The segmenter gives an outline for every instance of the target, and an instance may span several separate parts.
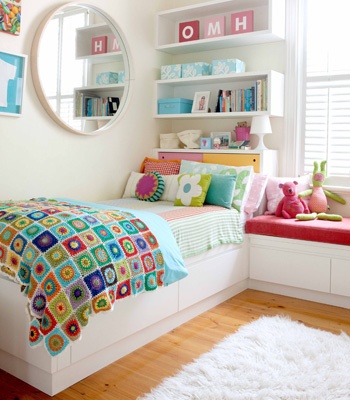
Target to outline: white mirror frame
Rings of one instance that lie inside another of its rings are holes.
[[[43,20],[36,31],[32,46],[31,57],[31,69],[34,86],[37,94],[42,105],[51,118],[61,127],[73,133],[90,136],[96,135],[106,131],[118,121],[125,113],[130,100],[133,77],[133,71],[131,59],[131,54],[124,36],[118,24],[106,13],[100,9],[92,5],[83,3],[74,3],[67,3],[51,11]],[[94,131],[87,132],[79,131],[75,129],[60,118],[51,107],[46,97],[40,76],[38,61],[41,39],[47,25],[53,17],[67,7],[82,7],[95,12],[105,19],[119,40],[118,41],[122,51],[125,71],[125,84],[122,98],[118,110],[111,120],[103,126]]]

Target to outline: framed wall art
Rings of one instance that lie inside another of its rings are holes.
[[[21,0],[0,0],[0,32],[16,35],[20,35],[21,19]]]
[[[19,116],[22,114],[23,93],[27,66],[27,55],[0,52],[0,115]]]
[[[206,113],[208,112],[209,104],[210,91],[206,91],[204,92],[197,92],[195,93],[192,107],[192,113],[196,113],[199,112]]]

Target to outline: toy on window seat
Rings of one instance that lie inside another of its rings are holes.
[[[282,189],[284,196],[280,201],[277,207],[275,214],[278,217],[282,217],[288,219],[295,218],[297,214],[303,213],[308,214],[309,210],[307,205],[303,199],[299,198],[296,189],[297,181],[292,182],[285,182],[284,184],[280,183],[279,186]]]
[[[326,177],[326,161],[322,161],[320,164],[320,169],[318,168],[318,164],[315,160],[314,164],[313,177],[312,179],[313,187],[314,188],[306,190],[302,192],[297,196],[301,197],[310,196],[310,199],[308,203],[310,213],[306,214],[299,214],[295,216],[299,220],[312,220],[317,218],[322,220],[341,221],[343,216],[335,214],[327,214],[326,212],[329,208],[327,200],[327,197],[332,199],[337,202],[341,204],[345,204],[346,202],[343,198],[323,188],[323,184]]]

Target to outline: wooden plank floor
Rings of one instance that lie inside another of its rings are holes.
[[[153,342],[114,363],[53,397],[48,396],[0,370],[0,398],[6,400],[42,400],[46,399],[69,400],[83,399],[88,400],[127,400],[134,399],[158,385],[164,378],[175,374],[182,365],[190,362],[201,354],[210,350],[214,344],[220,341],[226,336],[235,332],[240,326],[257,319],[262,315],[288,315],[294,320],[300,321],[311,327],[323,329],[338,334],[341,330],[350,335],[350,310],[263,292],[251,290],[247,290],[177,328]]]

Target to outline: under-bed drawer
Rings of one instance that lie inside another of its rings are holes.
[[[113,311],[100,313],[91,317],[87,326],[82,330],[82,340],[76,342],[72,348],[72,362],[75,362],[115,343],[177,312],[178,308],[178,283],[176,282],[167,287],[163,287],[151,292],[144,292],[134,297],[130,297],[124,300],[120,300],[115,303]]]
[[[203,261],[188,266],[189,274],[185,279],[179,281],[179,310],[182,310],[231,286],[248,278],[248,273],[249,269],[248,264],[248,248],[245,241],[243,244],[235,245],[235,249],[224,253],[214,258],[212,257],[203,258]]]

